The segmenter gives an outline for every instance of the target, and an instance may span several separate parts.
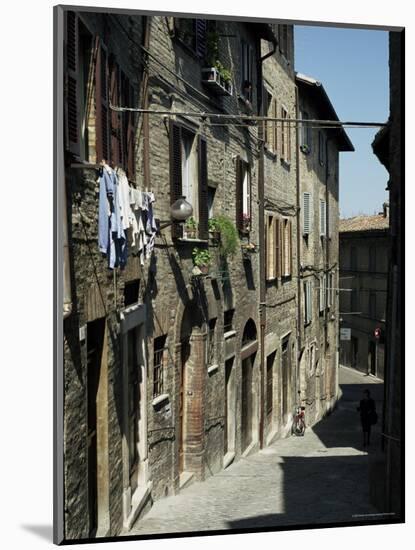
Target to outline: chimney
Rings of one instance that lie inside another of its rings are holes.
[[[389,218],[389,204],[390,203],[386,202],[384,203],[383,204],[383,214],[384,218]]]

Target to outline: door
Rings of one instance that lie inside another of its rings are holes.
[[[97,420],[98,416],[97,411],[97,397],[99,384],[105,327],[105,320],[101,319],[87,324],[87,449],[88,471],[88,506],[90,533],[91,538],[95,536],[98,526],[98,485],[97,440]]]
[[[252,441],[252,384],[253,356],[250,356],[242,361],[242,391],[241,414],[241,424],[242,452],[249,446]]]
[[[282,342],[281,369],[282,367],[282,411],[283,423],[286,423],[288,418],[289,398],[289,378],[291,370],[291,365],[289,349],[289,343],[288,339]]]
[[[178,426],[179,432],[178,436],[179,448],[179,473],[184,472],[184,434],[185,430],[184,426],[185,418],[185,385],[186,367],[186,363],[190,355],[190,344],[189,339],[181,341],[181,356],[180,379],[179,404],[179,422]]]
[[[138,363],[137,342],[138,344],[138,333],[137,329],[132,329],[127,334],[128,388],[128,428],[129,458],[129,467],[130,485],[132,494],[137,487],[138,482],[139,460],[139,431],[138,426],[140,410],[139,387],[139,374],[141,370]]]
[[[370,340],[369,345],[369,364],[370,374],[376,376],[376,343]]]
[[[234,450],[231,447],[232,421],[231,423],[233,413],[232,409],[231,388],[231,378],[234,358],[230,358],[225,363],[225,411],[224,434],[224,454]]]
[[[274,399],[273,388],[274,382],[273,377],[274,365],[276,354],[275,350],[274,352],[267,356],[266,367],[266,403],[267,423],[269,430],[272,428],[273,412],[273,403]]]

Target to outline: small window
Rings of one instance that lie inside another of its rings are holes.
[[[285,107],[281,107],[281,118],[283,119],[281,123],[281,159],[285,161],[286,163],[290,163],[291,159],[291,129],[290,118],[287,110]]]
[[[154,339],[153,367],[153,397],[156,397],[164,393],[164,355],[166,347],[166,342],[167,336],[163,335],[158,337]]]
[[[283,219],[281,223],[282,237],[282,277],[290,277],[292,273],[292,224],[291,220]]]
[[[139,299],[140,279],[137,279],[132,281],[126,282],[124,288],[124,306],[126,307],[133,304],[138,303]]]
[[[311,128],[309,123],[306,122],[309,120],[309,115],[307,111],[302,111],[301,118],[304,122],[301,124],[300,143],[301,150],[305,153],[311,153]]]
[[[312,280],[307,280],[303,282],[304,298],[304,324],[309,324],[312,319]]]
[[[253,95],[253,48],[246,42],[242,41],[241,44],[241,94],[243,98],[252,103]]]
[[[273,153],[277,153],[277,122],[274,120],[269,120],[264,123],[264,139],[265,145],[268,150]],[[277,118],[277,103],[275,98],[266,90],[264,90],[264,112],[266,113],[267,117],[273,119]]]
[[[174,18],[174,36],[178,39],[190,50],[200,58],[204,58],[206,54],[207,40],[207,21],[202,19],[182,18]]]
[[[326,205],[326,201],[322,200],[320,200],[320,236],[322,237],[326,237],[327,235]]]
[[[231,309],[224,312],[224,333],[226,333],[234,330],[233,323],[234,314],[235,310]]]
[[[311,230],[311,194],[307,192],[303,193],[303,235],[306,236],[310,234]]]
[[[236,162],[236,224],[239,230],[243,233],[249,233],[251,229],[251,169],[250,165],[239,157],[237,157]]]

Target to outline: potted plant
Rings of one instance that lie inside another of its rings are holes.
[[[205,275],[209,273],[209,267],[211,263],[212,259],[211,254],[208,249],[201,249],[197,247],[193,249],[192,256],[194,265],[200,270],[200,273]]]
[[[229,218],[225,216],[218,216],[216,219],[216,224],[219,229],[220,233],[220,253],[222,257],[226,257],[231,255],[235,253],[239,245],[239,238],[237,230],[233,221]]]
[[[196,239],[197,227],[197,223],[194,217],[190,217],[186,220],[185,225],[185,230],[186,238],[192,239]]]
[[[242,217],[242,231],[245,232],[245,233],[250,231],[250,226],[251,218],[249,214],[245,213],[244,213]]]
[[[217,219],[215,218],[210,218],[208,221],[208,229],[212,239],[216,241],[220,241],[220,234],[221,230],[220,229],[220,225]]]

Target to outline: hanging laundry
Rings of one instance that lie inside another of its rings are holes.
[[[117,180],[118,178],[120,201],[120,213],[122,225],[123,229],[126,230],[130,227],[133,221],[134,216],[131,208],[130,201],[130,190],[131,190],[126,174],[122,168],[118,167],[116,170]]]
[[[118,180],[116,174],[108,165],[104,164],[100,170],[99,185],[99,206],[98,235],[99,249],[108,259],[108,265],[110,269],[120,266],[121,268],[125,267],[127,260],[127,239],[122,224],[120,205],[120,192]]]
[[[145,255],[147,259],[151,257],[152,252],[154,248],[156,233],[157,235],[157,226],[154,215],[153,210],[153,203],[155,202],[155,198],[154,193],[150,192],[144,192],[143,195],[144,195],[143,202],[146,206],[146,220],[145,229],[146,233],[149,237],[146,245]]]

